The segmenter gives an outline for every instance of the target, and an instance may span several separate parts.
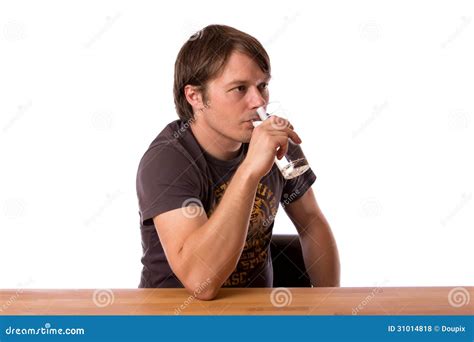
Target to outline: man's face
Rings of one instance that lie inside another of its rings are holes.
[[[258,118],[256,111],[258,107],[267,105],[269,99],[268,86],[269,79],[253,59],[238,51],[234,51],[229,58],[225,67],[221,74],[216,78],[208,82],[207,93],[208,107],[203,110],[202,114],[202,118],[204,122],[211,130],[224,137],[237,142],[249,142],[254,128],[252,123],[252,119]]]

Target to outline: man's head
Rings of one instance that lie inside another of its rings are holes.
[[[210,25],[194,35],[184,44],[179,53],[175,63],[174,96],[177,113],[183,121],[192,121],[231,140],[242,142],[249,142],[253,127],[249,120],[255,117],[256,108],[267,103],[269,96],[267,86],[270,79],[270,63],[268,55],[261,44],[253,37],[245,33],[230,27],[221,25]]]

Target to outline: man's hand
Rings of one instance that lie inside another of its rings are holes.
[[[288,121],[277,116],[271,116],[254,129],[251,138],[246,158],[243,162],[246,166],[247,170],[254,176],[259,179],[268,173],[273,166],[275,157],[281,159],[287,153],[288,147],[288,139],[291,138],[293,142],[300,144],[301,140]]]

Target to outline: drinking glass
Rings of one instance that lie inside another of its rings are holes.
[[[310,167],[308,162],[299,144],[294,143],[289,137],[288,142],[288,150],[285,156],[281,160],[275,159],[276,164],[285,179],[293,179],[305,173]],[[277,120],[272,124],[277,128],[281,128],[287,125],[287,118],[286,111],[279,102],[270,102],[265,106],[257,108],[257,113],[262,121],[267,119],[273,115],[286,120]]]

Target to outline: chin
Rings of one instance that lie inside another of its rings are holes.
[[[251,139],[252,133],[253,132],[248,132],[250,133],[246,133],[242,135],[240,141],[243,143],[249,143]]]
[[[253,125],[247,125],[249,126],[245,126],[239,133],[239,141],[243,143],[249,143],[251,139],[251,137],[253,133],[254,128]]]

